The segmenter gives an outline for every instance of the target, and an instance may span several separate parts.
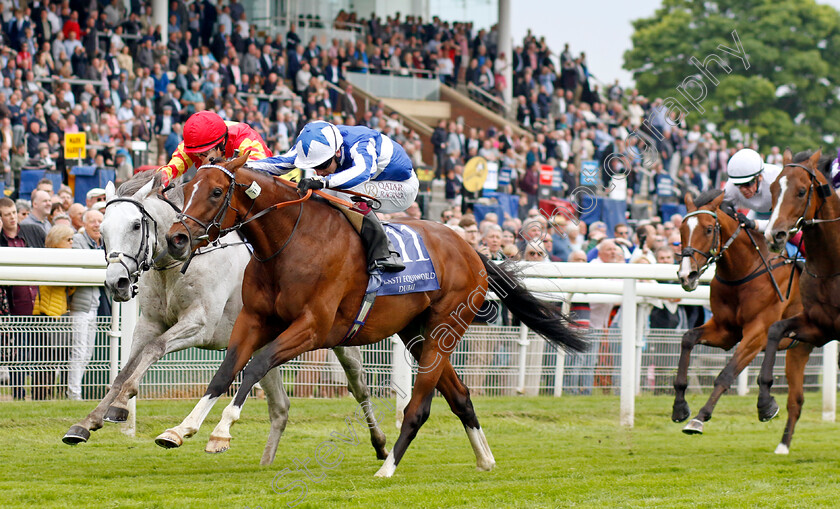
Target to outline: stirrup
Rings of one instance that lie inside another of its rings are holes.
[[[405,270],[405,266],[401,260],[398,254],[391,253],[390,257],[372,261],[369,267],[369,271],[379,270],[383,272],[399,272]]]

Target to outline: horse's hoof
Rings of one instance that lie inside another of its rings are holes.
[[[73,425],[64,436],[62,439],[63,442],[68,445],[76,445],[80,443],[86,443],[90,436],[90,431],[82,426]]]
[[[682,432],[688,435],[699,435],[703,433],[703,429],[704,425],[703,422],[697,419],[692,419],[682,430]]]
[[[789,449],[784,443],[780,443],[777,447],[775,451],[775,454],[784,455],[788,455],[789,453]]]
[[[675,403],[673,407],[672,416],[672,421],[676,423],[680,423],[686,421],[690,416],[690,408],[686,402],[683,402],[680,404]]]
[[[155,439],[155,443],[159,446],[168,449],[180,447],[183,443],[182,437],[176,432],[172,429],[169,429],[162,433]]]
[[[495,466],[495,461],[488,461],[486,462],[478,462],[476,467],[477,471],[492,471]]]
[[[759,407],[758,411],[759,413],[759,420],[762,422],[766,422],[771,420],[777,416],[779,412],[779,407],[775,400],[776,399],[771,399],[770,403],[763,407]]]
[[[221,453],[226,451],[230,448],[230,444],[231,438],[229,437],[226,438],[222,437],[215,437],[211,435],[210,439],[206,445],[205,452],[210,453]]]
[[[105,422],[116,423],[123,423],[127,421],[129,413],[128,409],[112,406],[110,406],[106,412],[104,419]]]

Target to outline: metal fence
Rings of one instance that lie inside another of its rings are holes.
[[[592,351],[582,354],[563,354],[531,332],[523,342],[519,327],[473,326],[451,355],[452,364],[474,395],[512,395],[521,392],[527,395],[619,394],[621,329],[589,330]],[[31,317],[0,317],[0,402],[24,397],[28,400],[65,399],[72,332],[71,318]],[[139,399],[194,399],[200,397],[224,357],[224,351],[209,351],[192,348],[166,356],[149,370],[141,385]],[[335,397],[347,394],[345,374],[333,353],[327,349],[305,354],[282,367],[287,392],[293,397]],[[639,365],[638,393],[670,394],[679,356],[682,330],[646,330]],[[82,398],[94,400],[103,397],[109,385],[111,370],[110,317],[99,317],[93,354],[82,381]],[[716,377],[732,353],[698,345],[693,351],[689,377],[689,391],[709,391]],[[370,389],[382,390],[391,386],[393,350],[390,340],[361,348]],[[821,377],[822,351],[818,349],[813,352],[805,373],[805,390],[819,390]],[[779,355],[775,369],[776,379],[774,389],[787,390],[784,374],[784,355]],[[760,354],[750,366],[749,389],[753,390],[762,358]],[[238,389],[238,379],[230,391]]]

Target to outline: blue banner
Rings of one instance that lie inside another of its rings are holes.
[[[581,162],[580,179],[581,185],[592,186],[598,186],[602,185],[601,180],[601,173],[596,160],[589,160]]]

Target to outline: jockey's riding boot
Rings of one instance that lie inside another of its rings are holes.
[[[368,213],[364,215],[360,235],[366,248],[368,264],[368,271],[371,272],[378,269],[384,272],[398,272],[404,270],[405,266],[401,260],[400,254],[396,250],[385,232],[384,228],[375,213]]]

